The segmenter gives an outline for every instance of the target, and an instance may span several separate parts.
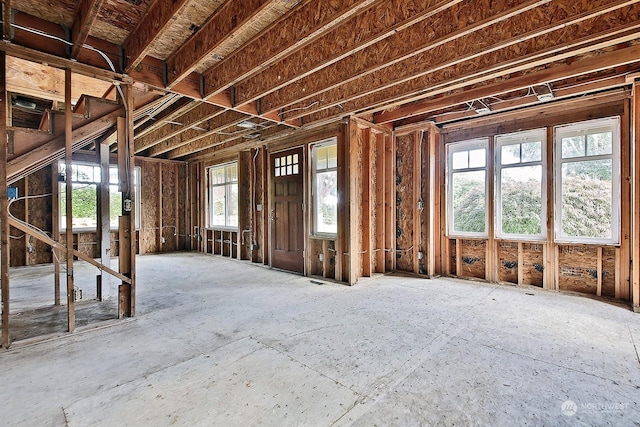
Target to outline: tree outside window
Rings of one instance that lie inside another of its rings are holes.
[[[338,230],[337,211],[337,143],[335,139],[330,139],[332,140],[319,143],[313,146],[312,151],[312,163],[313,183],[312,194],[314,215],[313,218],[313,230],[314,234],[336,234]]]

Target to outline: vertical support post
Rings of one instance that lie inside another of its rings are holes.
[[[98,185],[97,204],[98,213],[97,234],[101,263],[110,267],[110,201],[109,180],[110,176],[109,169],[110,165],[109,152],[109,145],[103,142],[97,145],[98,157],[98,161],[100,165],[100,184]],[[97,300],[101,301],[111,297],[108,282],[111,280],[108,274],[100,271],[98,282]]]
[[[179,191],[179,168],[178,164],[174,164],[174,194],[175,218],[175,222],[173,230],[174,234],[174,241],[175,243],[174,250],[180,250],[179,245],[179,230],[180,225],[179,204],[179,198],[181,194],[185,194]]]
[[[75,310],[74,287],[73,230],[72,203],[72,176],[71,172],[72,166],[72,147],[73,141],[72,137],[71,84],[72,73],[70,69],[66,67],[65,72],[65,167],[66,189],[65,193],[66,203],[66,264],[67,290],[68,332],[74,332],[75,328]]]
[[[123,210],[122,215],[119,219],[119,235],[120,239],[119,252],[119,266],[120,272],[131,279],[131,284],[123,283],[119,286],[119,308],[118,313],[119,317],[133,317],[135,313],[135,256],[137,244],[135,234],[135,200],[134,183],[135,179],[134,170],[135,165],[133,145],[133,118],[134,108],[132,86],[124,85],[124,91],[125,118],[120,117],[117,122],[118,142],[118,157],[119,183],[120,189],[123,194]]]
[[[373,247],[371,243],[372,209],[371,203],[372,201],[372,149],[376,140],[376,134],[369,128],[363,130],[363,143],[362,168],[362,204],[361,215],[363,216],[362,223],[362,242],[363,246],[361,250],[362,254],[362,275],[365,277],[370,277],[372,272],[372,265]]]
[[[374,150],[376,158],[376,201],[378,206],[375,207],[376,211],[376,227],[375,246],[376,272],[381,273],[386,273],[385,264],[385,212],[385,185],[388,185],[384,175],[385,167],[384,159],[386,135],[385,133],[378,133],[376,137],[376,145]]]
[[[597,293],[596,291],[597,296],[601,296],[602,294],[602,262],[603,262],[602,258],[602,254],[603,252],[602,247],[598,247],[597,250]]]
[[[621,178],[620,187],[620,249],[620,279],[616,282],[615,299],[629,300],[631,295],[631,282],[630,278],[631,272],[631,238],[630,234],[631,228],[631,224],[632,208],[630,204],[632,197],[632,185],[630,181],[631,178],[632,156],[621,155],[620,174]],[[631,129],[633,120],[632,115],[631,102],[625,99],[624,106],[624,111],[621,117],[620,153],[632,153],[631,148]]]
[[[462,247],[461,249],[462,240],[458,238],[456,239],[455,240],[455,247],[456,269],[456,276],[459,277],[463,277],[462,272]]]
[[[241,260],[246,260],[250,259],[246,243],[246,236],[251,240],[252,227],[251,217],[252,213],[251,202],[247,203],[246,195],[251,195],[251,169],[250,165],[252,160],[250,151],[243,151],[238,154],[238,233],[236,237],[237,258]],[[231,256],[233,253],[233,244],[231,244]],[[231,232],[229,241],[233,241]],[[248,234],[245,230],[251,230]],[[248,182],[246,177],[249,177]]]
[[[396,140],[394,134],[386,141],[385,148],[385,171],[384,175],[385,189],[385,246],[388,251],[386,254],[386,272],[395,271],[396,267],[396,255],[395,251],[396,247]]]
[[[164,226],[163,221],[163,205],[164,207],[163,198],[163,162],[158,163],[157,192],[157,205],[156,218],[158,229],[158,233],[156,236],[156,242],[157,252],[162,253],[163,251]]]
[[[518,275],[517,282],[518,280],[518,285],[522,285],[523,284],[524,274],[524,257],[523,244],[522,242],[518,242],[518,262],[517,267]]]
[[[7,190],[7,166],[8,150],[7,125],[7,110],[8,106],[6,96],[6,57],[4,52],[0,52],[0,166],[0,273],[2,308],[2,348],[8,348],[10,344],[9,331],[9,268],[10,264],[8,199]]]
[[[554,242],[555,228],[554,216],[555,200],[555,178],[554,137],[554,132],[552,127],[548,127],[546,139],[546,189],[547,193],[546,216],[546,243],[544,243],[543,260],[543,289],[558,290],[558,285],[559,273],[557,265],[558,256],[557,247]]]
[[[410,253],[412,260],[413,271],[416,275],[420,273],[419,261],[418,256],[418,252],[422,251],[421,243],[422,226],[421,215],[421,211],[418,207],[419,202],[424,202],[422,199],[422,145],[423,131],[417,131],[413,133],[414,137],[413,158],[413,204],[412,208],[413,214],[413,241],[412,243],[413,249]]]
[[[360,210],[357,201],[357,193],[360,188],[359,181],[361,178],[357,172],[357,163],[361,160],[357,158],[354,152],[357,146],[358,130],[357,124],[352,120],[348,123],[348,133],[349,141],[345,148],[345,159],[346,193],[348,208],[346,212],[348,226],[346,232],[346,239],[348,242],[346,253],[348,254],[344,262],[348,265],[348,285],[355,285],[357,281],[359,273],[358,253],[360,252],[358,245],[358,219],[360,214]]]
[[[427,228],[426,257],[425,265],[428,277],[433,277],[436,272],[436,257],[441,255],[441,250],[438,244],[440,241],[439,235],[435,232],[440,228],[435,225],[439,220],[440,216],[439,189],[436,172],[437,157],[436,155],[437,151],[436,144],[438,143],[435,126],[431,125],[427,132],[426,160],[427,164],[427,175],[425,178],[427,181],[427,200],[425,206]]]
[[[494,282],[498,282],[498,274],[496,264],[497,243],[495,237],[495,224],[494,220],[495,216],[495,179],[494,179],[496,159],[495,152],[495,138],[489,137],[487,160],[488,161],[487,168],[488,194],[487,193],[488,205],[487,215],[488,239],[486,245],[486,264],[485,275],[487,281]]]
[[[631,232],[632,240],[631,244],[632,248],[632,271],[631,275],[632,289],[632,296],[631,300],[634,311],[640,312],[640,83],[636,82],[633,87],[632,126],[631,142],[632,174],[632,217]]]
[[[51,178],[52,188],[52,210],[51,214],[52,218],[52,239],[59,243],[60,239],[60,196],[59,173],[58,163],[56,161],[52,166],[52,174]],[[53,246],[52,251],[54,270],[54,304],[59,307],[60,303],[60,274],[61,270],[60,265],[60,258],[63,253]]]

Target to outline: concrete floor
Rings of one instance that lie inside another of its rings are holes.
[[[227,259],[192,253],[138,257],[138,317],[97,329],[83,331],[31,345],[16,343],[7,351],[0,350],[0,421],[2,425],[49,426],[164,426],[257,425],[290,426],[485,425],[589,425],[640,426],[640,316],[620,306],[584,297],[540,290],[448,279],[425,280],[390,276],[367,279],[352,288],[336,284],[315,285],[309,279]]]

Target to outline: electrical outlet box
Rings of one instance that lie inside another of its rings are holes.
[[[7,189],[7,193],[8,199],[18,199],[18,187],[8,187]]]
[[[262,211],[263,209],[263,205],[261,204],[257,204],[256,207],[256,211]]]

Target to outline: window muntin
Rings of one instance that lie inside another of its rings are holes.
[[[545,128],[539,130],[496,136],[496,209],[496,217],[495,232],[497,237],[516,239],[545,239],[546,206],[545,179],[544,181],[546,134]]]
[[[451,144],[447,145],[448,173],[447,179],[448,183],[447,200],[448,235],[453,235],[486,237],[487,233],[487,192],[487,154],[488,140],[487,138]]]
[[[619,244],[620,222],[619,216],[620,186],[619,152],[620,136],[619,118],[609,118],[579,123],[556,128],[555,138],[556,142],[556,224],[555,237],[557,241],[603,243]]]
[[[312,189],[313,217],[313,225],[312,229],[314,234],[331,235],[336,235],[338,230],[337,213],[337,141],[333,139],[316,144],[312,148],[312,163],[313,185]]]
[[[209,226],[232,227],[238,228],[238,166],[236,162],[209,168]]]
[[[275,177],[295,175],[299,174],[299,154],[287,155],[275,158],[274,169],[274,173]]]
[[[88,163],[73,162],[71,166],[72,200],[72,208],[73,216],[72,225],[74,229],[97,229],[97,187],[101,180],[100,166]],[[118,188],[118,166],[109,166],[110,218],[110,228],[115,229],[119,228],[118,217],[122,215],[122,195]],[[135,215],[135,224],[136,230],[140,228],[139,196],[140,192],[140,167],[134,167],[134,196],[136,204]],[[59,182],[60,230],[66,230],[66,182]],[[60,174],[65,175],[66,166],[64,162],[59,162],[58,170]]]

